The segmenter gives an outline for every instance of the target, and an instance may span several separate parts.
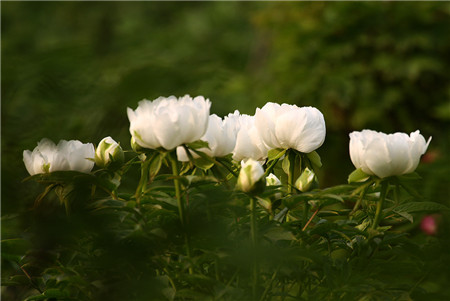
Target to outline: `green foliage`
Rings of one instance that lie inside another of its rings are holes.
[[[423,244],[424,234],[410,240],[411,228],[406,226],[422,213],[448,211],[447,206],[417,199],[402,187],[402,182],[421,181],[416,175],[410,175],[337,186],[300,193],[278,186],[269,187],[257,196],[245,194],[235,189],[236,179],[226,166],[240,165],[225,157],[221,163],[209,158],[222,178],[216,178],[213,168],[197,170],[195,164],[189,166],[181,177],[176,169],[168,175],[163,167],[173,164],[174,152],[151,151],[131,158],[114,174],[100,168],[89,174],[69,171],[38,175],[28,178],[49,186],[29,214],[33,223],[23,238],[7,239],[2,242],[2,259],[9,267],[2,283],[10,289],[17,288],[25,300],[262,300],[296,299],[305,300],[330,299],[347,300],[417,298],[430,292],[441,298],[449,297],[429,269],[437,264],[427,248],[436,248],[436,241]],[[134,193],[121,185],[134,163],[141,165],[141,178]],[[288,172],[301,173],[311,164],[307,155],[288,150],[291,160],[304,162]],[[386,205],[380,216],[375,210],[381,189]],[[285,163],[272,164],[284,152],[276,151],[265,166],[275,168]],[[425,278],[434,281],[435,288],[426,286]],[[353,203],[353,211],[347,207]],[[198,143],[192,146],[204,147]]]

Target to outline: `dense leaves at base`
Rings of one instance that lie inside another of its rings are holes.
[[[90,175],[76,172],[60,172],[34,176],[29,179],[50,185],[25,217],[33,227],[20,238],[3,240],[2,245],[3,262],[12,273],[2,280],[6,287],[5,296],[21,293],[24,300],[247,300],[253,299],[251,270],[255,261],[259,267],[259,283],[256,288],[257,300],[376,300],[410,298],[418,301],[431,294],[437,298],[447,298],[449,294],[428,285],[428,279],[437,281],[431,268],[450,258],[435,258],[442,247],[422,235],[419,240],[410,240],[412,230],[420,213],[446,211],[447,207],[412,196],[401,186],[419,180],[414,176],[396,177],[390,181],[381,227],[371,229],[380,186],[377,179],[371,177],[362,182],[286,195],[281,187],[273,186],[257,197],[257,242],[256,251],[250,241],[249,196],[234,190],[235,180],[217,180],[210,171],[190,166],[180,178],[186,203],[187,223],[182,227],[172,183],[173,175],[163,173],[171,155],[156,152],[146,153],[148,163],[141,163],[149,174],[146,185],[139,185],[137,193],[120,192],[116,174],[99,170]],[[300,155],[306,165],[321,161],[314,156]],[[187,257],[185,237],[189,237],[191,254]],[[133,157],[123,168],[140,163]],[[361,199],[360,207],[350,210]],[[272,160],[282,158],[274,152]],[[221,167],[222,174],[228,173]]]

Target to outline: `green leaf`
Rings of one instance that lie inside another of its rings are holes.
[[[356,186],[345,184],[341,185],[339,185],[327,188],[324,189],[323,192],[334,194],[343,194],[351,192],[355,187]]]
[[[423,198],[417,190],[417,185],[414,185],[417,183],[410,183],[403,181],[401,181],[400,184],[401,187],[410,195],[416,198]]]
[[[348,179],[348,183],[361,182],[365,181],[366,180],[371,176],[365,173],[359,168],[358,168],[349,175]]]
[[[289,231],[281,227],[275,227],[270,229],[263,235],[266,237],[270,240],[275,242],[281,240],[295,240],[295,236]]]
[[[39,194],[34,203],[35,208],[36,207],[39,206],[41,202],[53,189],[59,185],[60,184],[49,184],[41,194]]]
[[[25,255],[31,246],[29,242],[25,240],[20,238],[15,238],[17,239],[6,239],[1,241],[1,253],[3,258],[6,258],[15,261],[19,262],[21,258]]]
[[[287,208],[292,209],[300,205],[303,205],[305,201],[307,201],[311,200],[312,196],[311,194],[302,193],[302,194],[295,195],[283,199],[283,203]]]
[[[55,299],[62,298],[67,298],[68,296],[67,292],[59,289],[47,289],[43,294],[45,297],[50,298],[57,298]]]
[[[258,203],[261,207],[262,206],[265,210],[270,211],[272,207],[272,202],[271,204],[270,200],[265,199],[258,197],[257,196]]]
[[[338,228],[338,225],[332,222],[330,222],[326,221],[328,222],[319,223],[313,228],[310,230],[309,231],[310,235],[316,235],[325,236],[329,235],[331,230],[334,230]]]
[[[308,203],[312,206],[316,208],[322,208],[333,204],[340,203],[344,203],[344,202],[343,198],[337,195],[331,194],[326,194],[322,195],[318,195],[314,197],[314,199],[309,201]]]
[[[407,212],[401,211],[397,212],[399,211],[393,210],[395,212],[412,223],[414,222],[413,216]]]
[[[209,169],[216,163],[215,159],[209,156],[203,152],[196,150],[192,150],[200,157],[194,159],[194,164],[195,166],[204,170],[208,170]]]
[[[187,144],[188,148],[197,150],[195,149],[208,148],[209,150],[209,146],[208,142],[200,140],[198,140]]]
[[[400,182],[405,181],[415,181],[420,180],[422,179],[420,175],[418,173],[414,172],[412,173],[406,174],[398,176],[397,177]]]
[[[306,155],[312,164],[316,166],[318,168],[322,167],[322,164],[321,159],[317,152],[315,151],[311,152],[306,154]]]
[[[392,210],[395,212],[399,214],[406,212],[407,213],[423,212],[427,212],[444,211],[449,210],[449,208],[439,203],[431,202],[408,202],[400,205],[394,209]]]
[[[28,285],[30,282],[29,278],[24,275],[14,275],[7,279],[2,279],[2,286],[15,286]]]
[[[154,179],[154,178],[159,172],[162,165],[163,160],[164,160],[166,153],[160,153],[158,154],[152,158],[149,167],[149,173],[150,179]]]
[[[31,296],[25,299],[24,301],[28,301],[41,300],[45,300],[49,297],[44,296],[46,295],[40,294],[42,295],[37,295]]]
[[[211,161],[207,159],[203,158],[197,158],[194,160],[194,164],[195,166],[204,170],[208,170],[209,169],[213,166],[214,166],[214,162]]]
[[[268,155],[268,161],[272,161],[280,158],[286,153],[286,149],[280,149],[276,148],[278,149],[273,149],[269,150]]]
[[[163,229],[159,228],[155,228],[150,231],[150,233],[160,238],[166,239],[167,238],[167,234]]]

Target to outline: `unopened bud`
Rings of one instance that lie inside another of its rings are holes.
[[[122,149],[119,144],[110,137],[106,137],[101,140],[96,150],[95,157],[95,163],[100,167],[105,168],[111,164],[118,165],[123,163],[124,159],[124,153]]]
[[[269,176],[266,177],[266,185],[269,186],[278,186],[282,185],[281,181],[272,173],[270,173]]]
[[[247,193],[253,194],[257,194],[263,191],[265,186],[264,170],[259,162],[249,158],[246,162],[242,161],[241,165],[242,165],[237,182],[238,188],[243,191]]]
[[[304,192],[310,191],[312,187],[317,181],[316,177],[314,172],[308,168],[305,168],[299,178],[295,181],[295,186],[299,191]]]

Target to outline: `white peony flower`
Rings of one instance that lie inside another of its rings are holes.
[[[292,148],[304,153],[309,153],[315,150],[321,146],[325,140],[326,130],[324,118],[321,112],[317,109],[313,107],[298,107],[295,105],[284,104],[280,105],[276,103],[269,102],[261,108],[257,108],[255,115],[255,124],[262,139],[269,149],[279,148],[286,149]]]
[[[258,130],[255,125],[255,117],[244,114],[239,116],[239,117],[236,123],[238,128],[235,147],[233,151],[233,160],[239,161],[248,159],[252,159],[260,161],[266,159],[268,154],[268,149],[262,140]]]
[[[364,130],[360,132],[355,131],[350,134],[350,144],[349,144],[351,160],[355,167],[370,175],[375,175],[381,178],[397,175],[412,173],[417,168],[420,158],[426,151],[431,140],[431,136],[426,142],[424,137],[421,135],[419,130],[413,132],[409,135],[402,133],[387,134],[370,130]]]
[[[109,136],[102,139],[99,144],[96,150],[95,155],[95,162],[98,166],[102,167],[106,167],[112,162],[118,162],[120,163],[124,161],[124,153],[120,145],[114,140]]]
[[[140,101],[137,109],[133,111],[130,107],[126,110],[130,121],[130,132],[137,144],[145,148],[156,149],[161,147],[167,150],[171,150],[182,144],[193,142],[200,139],[204,134],[207,128],[210,106],[210,101],[202,96],[192,98],[188,95],[178,98],[171,96],[167,98],[163,97],[159,97],[153,101],[145,100]]]
[[[37,146],[33,151],[25,150],[23,153],[23,158],[25,166],[30,175],[40,174],[49,172],[70,170],[88,173],[92,170],[94,164],[93,160],[95,156],[95,152],[93,144],[91,143],[84,144],[77,140],[69,140],[71,141],[62,140],[56,145],[50,140],[45,138],[38,142]]]
[[[208,142],[209,148],[202,148],[197,150],[203,152],[211,157],[223,157],[233,152],[236,142],[236,129],[235,120],[225,117],[223,120],[219,117],[214,114],[209,116],[208,127],[205,134],[200,138],[200,140]],[[178,160],[184,162],[189,161],[189,157],[188,157],[184,148],[180,146],[177,149],[177,154]],[[191,155],[195,158],[199,156],[195,152],[191,151]]]
[[[249,193],[258,192],[264,189],[264,170],[261,164],[257,161],[249,158],[246,162],[242,161],[241,164],[241,169],[238,177],[237,184],[240,190]]]

